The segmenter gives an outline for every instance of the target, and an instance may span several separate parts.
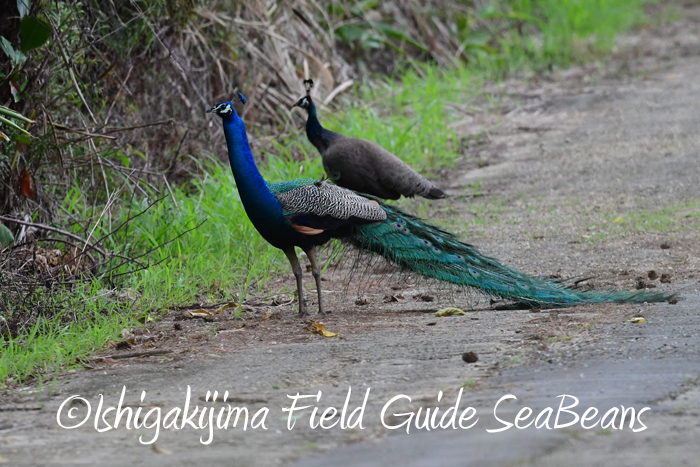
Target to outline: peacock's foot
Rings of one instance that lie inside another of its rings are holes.
[[[310,314],[309,313],[305,304],[303,303],[305,302],[300,302],[299,307],[298,317],[302,318],[307,316]]]

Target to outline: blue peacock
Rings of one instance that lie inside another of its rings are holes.
[[[315,248],[335,238],[365,251],[379,255],[407,272],[450,283],[474,288],[488,296],[512,300],[534,307],[562,307],[588,303],[614,302],[621,303],[659,302],[671,299],[673,295],[651,292],[579,291],[570,289],[558,283],[525,275],[482,254],[473,246],[462,242],[450,233],[389,205],[374,197],[358,193],[324,181],[301,179],[272,184],[263,179],[253,159],[244,123],[235,110],[232,102],[221,102],[208,110],[222,117],[230,164],[246,212],[254,226],[267,242],[283,251],[290,262],[296,280],[300,316],[307,314],[302,285],[302,269],[294,248],[301,248],[309,259],[318,294],[319,313],[324,313],[320,269]],[[240,102],[245,103],[245,97],[239,93]]]

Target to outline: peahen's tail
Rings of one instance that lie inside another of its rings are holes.
[[[546,306],[562,307],[586,303],[616,302],[621,303],[661,302],[672,299],[674,295],[654,292],[576,291],[551,281],[530,277],[481,254],[474,246],[461,242],[452,234],[401,211],[378,201],[387,214],[387,220],[380,223],[358,225],[353,228],[351,242],[361,249],[379,254],[405,271],[451,283],[475,288],[489,296],[510,299],[525,303],[533,307]]]

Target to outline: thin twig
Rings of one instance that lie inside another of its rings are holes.
[[[145,209],[134,215],[129,217],[108,233],[101,237],[91,245],[85,248],[77,255],[59,267],[61,267],[68,264],[80,258],[83,254],[87,254],[92,249],[96,249],[99,244],[105,239],[111,236],[129,222],[145,213],[154,205],[163,200],[166,196],[163,196],[150,203]],[[141,262],[135,259],[120,255],[118,256],[131,259],[143,269],[147,268],[148,266]],[[112,256],[117,256],[117,254],[111,253]]]
[[[199,89],[189,75],[185,70],[169,48],[165,44],[162,40],[152,24],[147,18],[145,14],[137,2],[133,0],[129,1],[138,12],[159,43],[165,50],[168,54],[169,59],[173,62],[185,81],[188,82],[197,95],[203,105],[206,106],[207,102]]]
[[[135,257],[132,259],[138,259],[178,239],[187,233],[194,230],[198,228],[209,219],[205,219],[194,227],[186,230],[181,233],[175,237],[163,243],[158,245]],[[124,261],[101,274],[102,277],[115,270],[127,263],[129,261]],[[145,269],[148,267],[142,267],[142,268],[130,271],[126,273],[121,273],[111,276],[116,277],[120,276],[124,274],[131,273],[135,272],[139,270]]]
[[[80,248],[77,244],[67,240],[58,238],[45,237],[38,239],[33,239],[16,245],[12,245],[11,249],[17,249],[23,246],[29,245],[35,242],[57,242],[66,244],[73,247],[77,250],[80,250]],[[89,253],[85,253],[88,257],[93,263],[95,262],[94,258]],[[65,263],[57,267],[58,268],[62,267],[69,263]]]
[[[105,128],[104,131],[106,133],[111,133],[123,131],[127,131],[154,126],[162,125],[167,124],[173,124],[175,123],[173,119],[166,120],[139,125],[128,127],[123,127]]]
[[[91,360],[96,361],[103,361],[106,359],[121,359],[134,358],[146,356],[152,356],[163,355],[167,354],[172,353],[172,350],[152,350],[150,351],[134,352],[126,354],[110,355],[109,356],[95,357]]]
[[[178,203],[175,198],[172,190],[165,174],[162,175],[162,176],[169,193],[174,204],[178,211],[178,212],[182,213],[182,211]]]
[[[92,133],[85,131],[83,131],[65,126],[54,122],[50,122],[54,127],[68,132],[80,134],[90,138],[100,138],[113,140],[117,137],[100,134]]]
[[[42,224],[34,223],[20,220],[3,216],[0,216],[0,221],[9,222],[36,228],[43,230],[49,231],[63,235],[73,239],[81,243],[86,243],[86,240],[76,235],[66,231]],[[87,246],[93,248],[86,248],[86,250],[93,249],[99,253],[106,257],[117,257],[125,260],[129,262],[135,262],[141,265],[143,264],[131,258],[117,253],[111,253],[104,250],[93,245],[89,245]]]
[[[0,221],[9,222],[53,232],[73,239],[81,243],[85,243],[85,239],[84,239],[79,236],[63,230],[53,227],[47,225],[30,222],[7,217],[3,216],[0,216]],[[99,248],[95,247],[94,249],[98,252],[104,256],[110,256],[109,253]]]
[[[67,54],[63,44],[59,30],[49,15],[46,18],[50,24],[54,33],[58,46],[67,68],[72,82],[81,100],[95,124],[98,123],[84,96],[78,84],[70,59]]]
[[[129,79],[133,69],[133,64],[128,70],[126,78],[122,81],[119,89],[107,113],[107,117],[105,118],[104,125],[107,125],[111,116],[113,108],[116,103],[117,102]]]

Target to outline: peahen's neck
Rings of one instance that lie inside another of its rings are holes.
[[[311,100],[308,112],[308,116],[306,124],[306,133],[308,138],[315,147],[322,153],[327,149],[332,141],[341,136],[323,128],[318,118],[315,104]]]
[[[275,223],[282,218],[282,209],[276,198],[269,189],[267,183],[259,172],[252,155],[244,124],[237,114],[223,118],[224,132],[227,143],[229,159],[238,190],[243,204],[250,219],[263,236],[267,238],[264,231],[274,229]]]

